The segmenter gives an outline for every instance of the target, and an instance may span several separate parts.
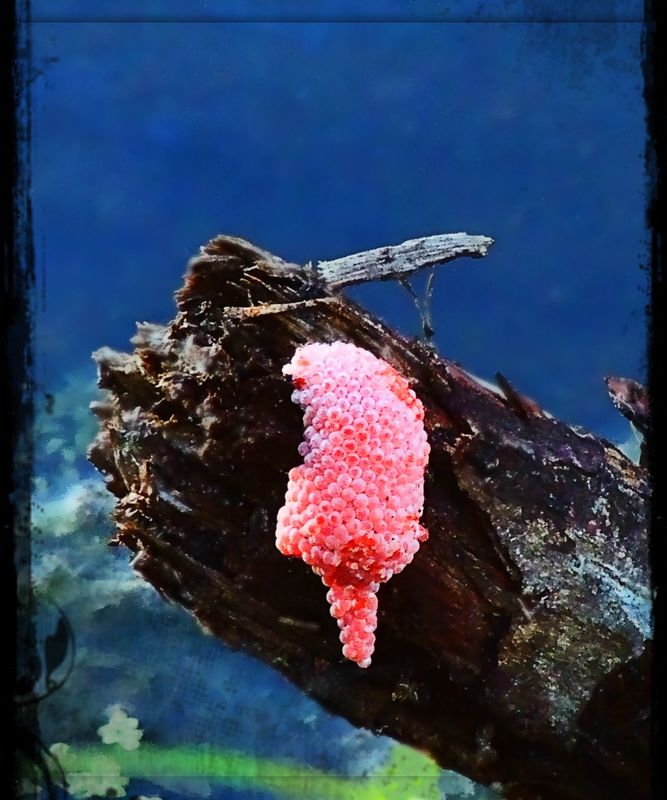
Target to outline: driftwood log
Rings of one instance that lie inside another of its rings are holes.
[[[101,426],[89,456],[117,498],[115,543],[134,551],[133,567],[164,596],[190,610],[208,632],[272,665],[328,709],[357,724],[429,752],[439,764],[495,788],[511,800],[646,798],[649,792],[649,674],[651,622],[647,545],[647,473],[607,441],[557,421],[498,375],[498,389],[483,384],[421,342],[401,337],[337,291],[359,280],[395,278],[457,256],[483,256],[493,240],[457,234],[420,240],[335,261],[297,267],[234,237],[217,237],[191,261],[183,288],[176,295],[178,314],[168,326],[139,323],[132,355],[102,349],[95,354],[106,399],[93,405]],[[274,545],[275,521],[302,436],[301,410],[290,401],[292,385],[280,371],[300,343],[341,339],[353,342],[390,362],[409,379],[424,404],[431,451],[423,523],[431,534],[412,564],[380,589],[376,652],[366,671],[344,659],[321,582],[302,561],[281,556]],[[607,383],[617,405],[640,427],[648,410],[639,386],[613,378]]]

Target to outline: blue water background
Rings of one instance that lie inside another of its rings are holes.
[[[103,344],[126,349],[136,320],[168,321],[187,258],[209,237],[222,232],[244,236],[289,260],[325,259],[422,235],[463,230],[492,236],[497,242],[486,260],[462,262],[442,269],[434,300],[439,345],[444,354],[485,377],[499,370],[559,417],[612,436],[624,427],[605,395],[601,378],[609,372],[641,378],[644,372],[646,277],[640,268],[645,251],[643,147],[645,135],[639,56],[639,24],[542,26],[478,24],[35,24],[35,61],[46,72],[35,84],[33,181],[37,238],[47,306],[39,319],[37,350],[40,380],[51,386],[66,371],[86,364],[90,351]],[[419,326],[408,295],[392,283],[354,291],[371,309],[408,334]]]
[[[45,20],[33,25],[33,195],[38,272],[35,348],[41,427],[37,441],[37,582],[68,610],[81,643],[80,667],[68,685],[44,705],[43,724],[47,741],[88,741],[104,721],[104,708],[118,702],[139,718],[149,740],[169,744],[206,741],[349,773],[369,770],[388,745],[326,714],[270,670],[240,654],[232,654],[132,577],[126,553],[110,554],[104,544],[112,529],[99,479],[82,457],[92,426],[86,408],[95,390],[91,351],[104,345],[127,351],[136,321],[168,322],[188,257],[218,232],[242,236],[292,262],[327,259],[424,235],[460,231],[490,235],[497,241],[487,258],[442,267],[433,297],[436,343],[443,354],[486,379],[498,370],[555,415],[619,442],[629,438],[629,426],[610,404],[601,378],[608,373],[644,379],[646,340],[644,117],[638,23],[515,24],[511,23],[102,23],[48,22],[55,14],[77,16],[82,4],[42,0],[33,10]],[[403,333],[418,334],[419,320],[408,294],[394,283],[358,287],[349,293]],[[637,14],[637,3],[617,4],[619,19]],[[55,418],[44,413],[46,392],[56,396]],[[124,5],[99,3],[106,8],[122,19]],[[195,3],[192,13],[210,14],[211,4]],[[415,19],[429,4],[408,4]],[[504,9],[525,14],[523,3],[508,3]],[[442,3],[432,3],[430,13],[447,15]],[[182,5],[164,3],[162,9],[182,14]]]

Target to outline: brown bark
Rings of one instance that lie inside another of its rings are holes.
[[[509,798],[645,798],[648,794],[648,739],[650,604],[646,535],[648,486],[646,473],[608,442],[553,419],[499,376],[500,391],[494,392],[420,342],[403,338],[332,289],[336,279],[318,268],[289,265],[241,240],[218,236],[191,263],[183,288],[177,293],[178,315],[167,327],[140,324],[131,355],[98,350],[100,384],[109,398],[95,407],[102,427],[89,455],[117,497],[115,541],[136,553],[132,566],[162,594],[189,609],[210,633],[270,664],[329,709],[360,725],[425,750],[443,766],[498,788]],[[275,522],[302,434],[301,411],[290,401],[291,383],[280,371],[300,343],[341,339],[354,342],[390,362],[411,381],[424,406],[431,451],[423,520],[431,535],[409,567],[380,589],[377,643],[371,667],[365,670],[342,658],[337,626],[330,616],[323,585],[305,564],[278,554],[274,538]]]

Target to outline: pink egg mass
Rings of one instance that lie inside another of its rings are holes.
[[[350,343],[310,344],[298,348],[282,372],[291,375],[295,388],[291,398],[304,409],[305,439],[298,448],[304,463],[290,470],[284,505],[277,514],[276,545],[283,555],[301,557],[329,588],[327,599],[339,627],[344,656],[362,667],[369,667],[374,648],[379,586],[410,563],[428,533],[419,523],[424,503],[424,475],[430,450],[423,424],[424,408],[406,380],[390,365],[369,352]]]

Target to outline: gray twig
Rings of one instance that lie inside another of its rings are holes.
[[[490,237],[459,232],[426,237],[407,241],[395,246],[388,246],[370,250],[329,261],[314,262],[311,266],[318,276],[332,290],[367,281],[392,279],[411,274],[422,268],[444,263],[460,257],[480,258],[486,255],[494,240]]]

